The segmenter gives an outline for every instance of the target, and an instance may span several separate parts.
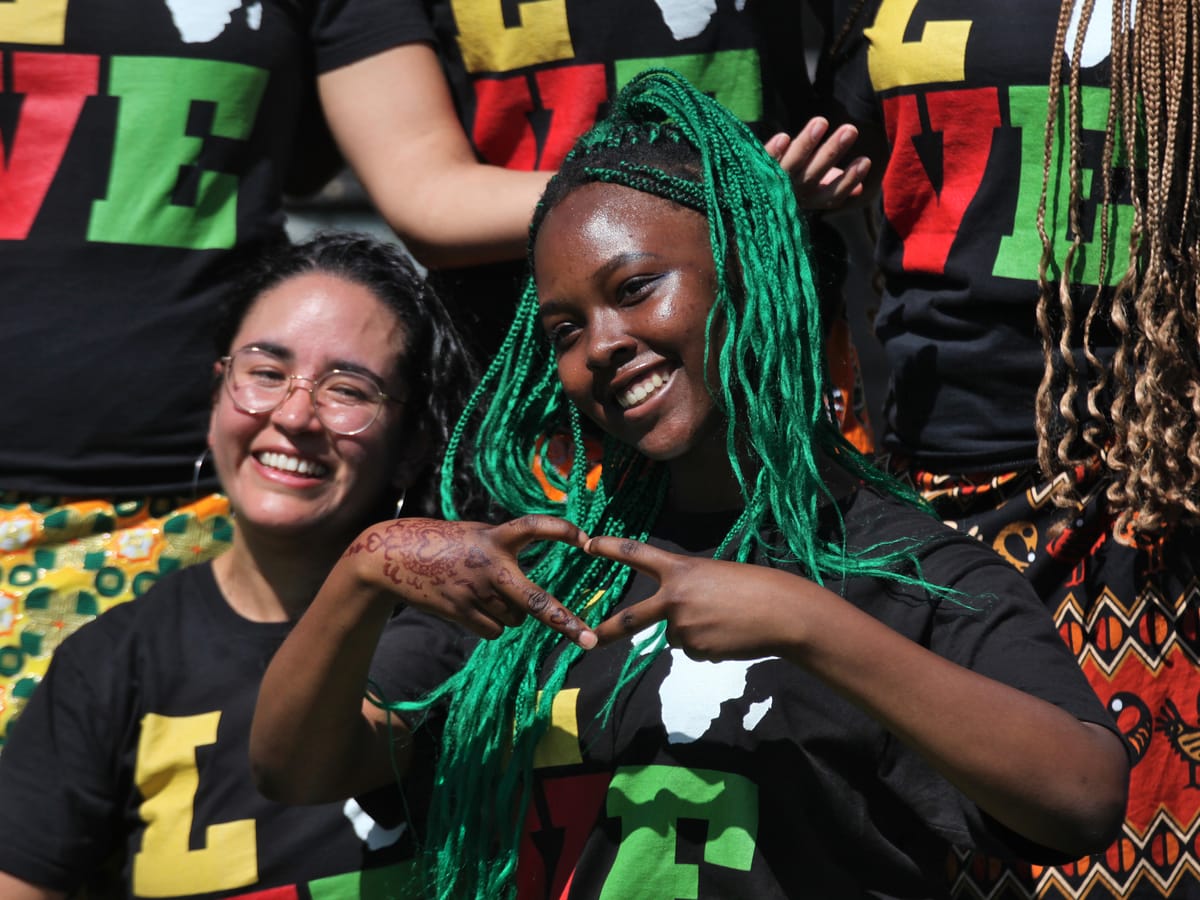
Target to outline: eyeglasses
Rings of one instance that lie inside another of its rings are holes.
[[[338,435],[349,436],[359,434],[371,426],[378,416],[384,401],[392,399],[383,392],[376,381],[364,374],[334,369],[315,379],[291,373],[278,356],[264,349],[252,346],[243,348],[220,360],[223,365],[225,386],[235,406],[243,412],[258,415],[272,412],[284,403],[297,387],[308,392],[317,418],[326,429]]]

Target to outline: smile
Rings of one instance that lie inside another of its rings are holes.
[[[648,377],[635,383],[629,388],[617,395],[617,401],[622,408],[630,409],[640,405],[658,392],[667,381],[657,372]]]
[[[264,452],[256,455],[256,459],[264,466],[281,471],[312,477],[322,477],[328,472],[328,468],[320,463],[276,452]]]

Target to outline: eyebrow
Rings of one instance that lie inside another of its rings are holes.
[[[362,375],[375,382],[380,390],[384,390],[385,384],[384,379],[372,370],[360,364],[344,359],[336,359],[317,377],[321,377],[331,371],[335,370]],[[290,363],[294,362],[294,353],[286,347],[269,342],[254,342],[237,349],[256,349],[277,357],[283,361]]]

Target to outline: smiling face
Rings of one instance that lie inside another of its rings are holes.
[[[209,427],[209,442],[223,490],[228,494],[240,528],[264,534],[349,539],[378,507],[382,496],[392,493],[401,443],[402,402],[385,401],[377,419],[359,435],[341,436],[328,431],[317,418],[303,380],[272,413],[250,414],[236,408],[223,382],[217,390]],[[327,273],[308,273],[288,279],[262,294],[248,310],[229,348],[230,353],[249,346],[265,348],[291,373],[315,379],[336,368],[369,373],[388,397],[404,400],[403,361],[405,334],[399,321],[368,288]]]
[[[705,325],[715,297],[716,278],[706,219],[698,213],[658,197],[618,185],[591,182],[573,191],[546,215],[534,244],[534,268],[542,327],[555,349],[559,376],[567,396],[586,415],[607,432],[654,460],[671,462],[673,470],[689,466],[728,465],[718,411],[705,383]]]

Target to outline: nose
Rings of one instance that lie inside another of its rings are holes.
[[[594,316],[587,330],[587,366],[594,371],[616,366],[636,354],[636,339],[626,330],[619,311],[612,309],[599,312]]]
[[[292,376],[286,396],[271,413],[271,421],[283,430],[295,432],[322,428],[316,414],[314,389],[315,387],[311,380],[302,376]]]

